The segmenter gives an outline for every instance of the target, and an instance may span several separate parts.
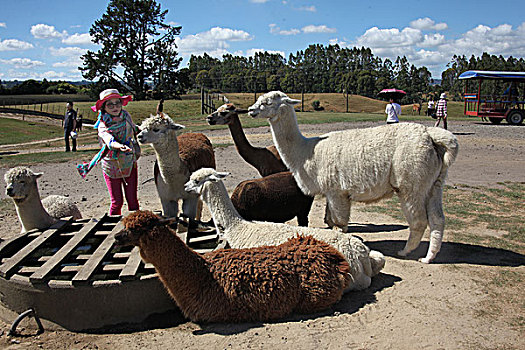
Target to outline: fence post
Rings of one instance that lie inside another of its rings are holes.
[[[204,107],[204,89],[202,85],[201,86],[201,114],[205,114]]]
[[[301,112],[304,112],[304,89],[302,89],[301,96]]]

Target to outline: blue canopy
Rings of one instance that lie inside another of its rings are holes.
[[[471,70],[463,73],[459,76],[459,79],[478,79],[482,78],[487,79],[521,79],[525,80],[525,72],[498,71],[485,71]]]

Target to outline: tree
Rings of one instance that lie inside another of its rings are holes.
[[[83,65],[80,69],[84,78],[91,80],[99,77],[99,83],[115,80],[134,93],[136,99],[144,99],[147,86],[147,82],[153,80],[165,87],[167,81],[174,78],[163,73],[175,71],[181,61],[176,58],[175,36],[180,34],[181,26],[176,27],[163,23],[167,10],[161,11],[161,6],[154,0],[111,0],[108,5],[106,13],[92,25],[89,32],[93,39],[93,42],[102,46],[100,50],[96,52],[89,51],[82,57]]]

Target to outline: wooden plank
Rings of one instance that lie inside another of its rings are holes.
[[[88,261],[84,265],[80,271],[74,276],[72,280],[73,284],[86,283],[96,269],[110,250],[113,245],[115,241],[114,237],[116,233],[123,229],[123,225],[122,222],[118,222],[113,229],[99,246]]]
[[[106,272],[117,271],[122,271],[126,265],[124,264],[107,264],[109,265],[104,265],[102,270]]]
[[[135,278],[135,275],[142,261],[140,255],[139,249],[138,247],[134,247],[128,259],[124,268],[120,274],[119,279],[123,281],[130,280]]]
[[[48,229],[35,238],[35,239],[25,246],[0,266],[0,277],[7,278],[8,274],[20,263],[31,254],[39,247],[63,228],[72,221],[72,217],[67,221],[61,220],[52,226],[53,228]]]
[[[63,273],[70,273],[75,272],[75,273],[79,271],[82,267],[82,265],[66,265],[68,266],[63,266],[60,271]]]
[[[43,282],[45,277],[54,269],[62,263],[72,251],[77,248],[79,244],[83,241],[85,237],[97,229],[97,226],[103,221],[92,220],[83,227],[46,262],[41,266],[39,270],[35,271],[30,277],[30,281],[34,283]]]

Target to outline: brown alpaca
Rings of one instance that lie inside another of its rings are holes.
[[[256,168],[263,178],[241,182],[235,189],[231,198],[240,215],[247,220],[256,220],[281,223],[292,219],[297,216],[298,226],[308,226],[308,216],[314,197],[304,195],[297,185],[295,180],[282,161],[278,152],[273,145],[267,148],[253,147],[248,141],[245,135],[239,119],[238,114],[247,112],[243,110],[237,110],[233,104],[229,103],[221,106],[212,114],[207,117],[209,125],[228,125],[234,142],[239,153],[244,160]]]
[[[233,104],[229,103],[221,106],[213,113],[206,118],[210,125],[228,125],[231,134],[238,152],[244,160],[257,169],[257,170],[262,177],[272,174],[289,170],[282,161],[280,156],[275,146],[273,145],[266,148],[255,147],[250,144],[246,137],[239,119],[238,114],[246,113],[246,110],[237,110]]]
[[[326,243],[316,240],[310,236],[297,236],[280,245],[246,249],[223,249],[201,255],[191,250],[178,238],[173,230],[167,226],[167,222],[151,212],[145,211],[138,211],[131,214],[123,220],[125,228],[114,236],[119,245],[131,245],[138,246],[143,260],[154,265],[160,279],[185,316],[195,322],[242,322],[265,321],[279,319],[293,312],[302,313],[312,313],[322,311],[338,301],[349,282],[349,265],[338,251]]]
[[[136,137],[141,144],[151,144],[156,154],[157,160],[154,167],[154,177],[157,190],[162,206],[164,216],[175,218],[178,214],[178,200],[182,198],[182,212],[189,218],[199,218],[201,211],[198,196],[188,195],[184,190],[184,185],[193,171],[205,167],[215,168],[215,160],[213,148],[209,139],[203,133],[186,133],[177,137],[177,132],[185,127],[177,124],[166,114],[160,112],[155,116],[151,116],[143,121],[140,127],[141,131]],[[157,109],[162,109],[162,103]]]
[[[283,223],[296,217],[298,225],[303,226],[308,226],[308,217],[314,197],[304,195],[299,188],[295,180],[290,172],[281,172],[260,178],[251,180],[247,180],[239,183],[232,193],[231,198],[234,206],[242,217],[247,220],[275,222]]]

